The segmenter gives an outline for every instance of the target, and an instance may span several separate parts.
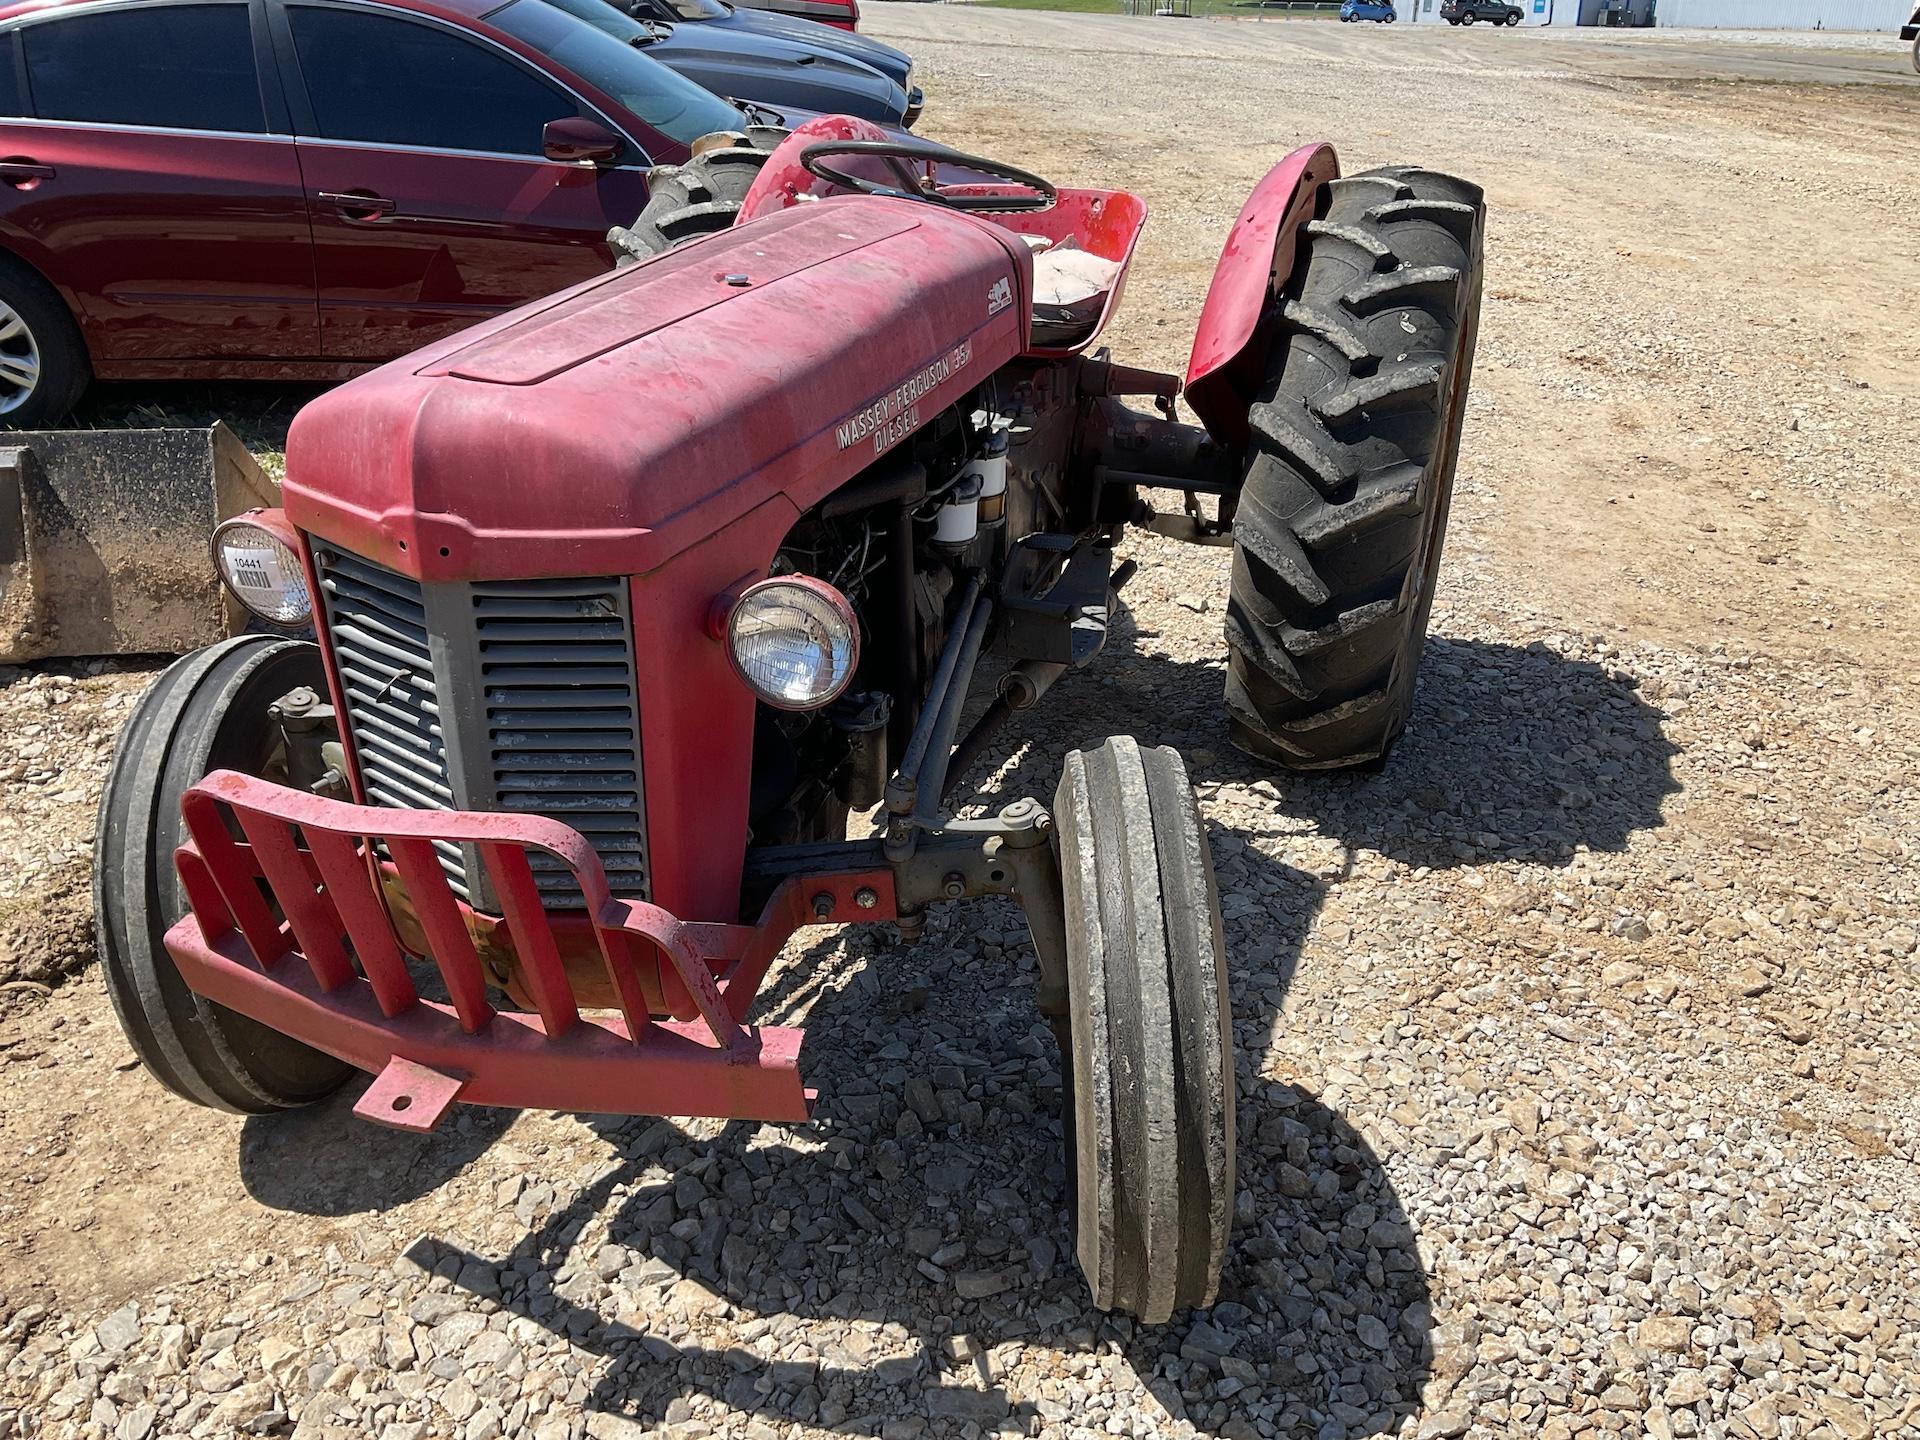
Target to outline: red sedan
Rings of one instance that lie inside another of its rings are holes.
[[[60,419],[92,378],[334,379],[403,353],[480,319],[600,272],[611,262],[603,235],[641,210],[650,166],[685,160],[695,137],[747,126],[736,108],[545,0],[141,0],[32,0],[0,9],[0,424],[26,428]]]

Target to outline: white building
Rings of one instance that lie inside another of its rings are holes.
[[[1510,0],[1525,11],[1523,24],[1560,26],[1621,24],[1640,26],[1651,22],[1663,27],[1894,31],[1907,23],[1918,0]],[[1402,20],[1439,23],[1440,0],[1397,0]],[[1616,21],[1609,12],[1624,12]]]
[[[1758,29],[1896,31],[1910,19],[1916,0],[1658,0],[1657,25]]]
[[[1610,8],[1621,11],[1631,19],[1626,22],[1637,26],[1645,24],[1656,3],[1664,6],[1673,0],[1508,0],[1522,8],[1524,26],[1553,26],[1598,25],[1607,23],[1605,12]],[[1398,0],[1401,18],[1421,22],[1440,23],[1440,0]]]

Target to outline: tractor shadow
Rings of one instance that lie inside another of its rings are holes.
[[[242,1182],[253,1199],[271,1208],[319,1216],[340,1217],[381,1212],[427,1195],[452,1180],[501,1136],[520,1112],[475,1106],[458,1107],[433,1134],[420,1135],[373,1125],[356,1117],[351,1110],[365,1086],[355,1081],[321,1104],[271,1115],[249,1117],[241,1129],[237,1161]]]
[[[1303,1090],[1259,1078],[1265,1048],[1324,885],[1227,832],[1241,848],[1221,865],[1223,890],[1258,899],[1228,922],[1238,1044],[1240,1160],[1235,1230],[1216,1306],[1151,1327],[1093,1310],[1070,1248],[1058,1054],[1032,1003],[1036,971],[1017,908],[987,901],[934,914],[922,944],[901,948],[882,931],[848,930],[821,940],[771,978],[766,1019],[808,1025],[809,1078],[825,1096],[813,1131],[741,1123],[590,1120],[613,1161],[594,1183],[560,1195],[508,1254],[488,1256],[429,1240],[412,1252],[417,1264],[604,1359],[584,1408],[646,1428],[745,1415],[876,1437],[1062,1433],[1085,1418],[1006,1367],[1038,1349],[1044,1374],[1088,1366],[1092,1388],[1157,1428],[1181,1417],[1210,1437],[1313,1434],[1337,1419],[1344,1435],[1392,1434],[1416,1413],[1431,1366],[1429,1289],[1412,1226],[1379,1159],[1347,1120]]]
[[[1562,866],[1579,851],[1622,852],[1634,835],[1663,825],[1663,802],[1680,788],[1671,766],[1678,749],[1660,730],[1664,714],[1627,680],[1590,661],[1569,659],[1539,643],[1522,646],[1432,636],[1427,646],[1409,727],[1380,773],[1289,774],[1232,748],[1222,705],[1226,651],[1204,660],[1174,659],[1158,649],[1160,638],[1126,612],[1100,661],[1087,674],[1066,679],[1043,701],[1044,725],[1005,738],[986,766],[1023,747],[1006,788],[1012,793],[1049,794],[1063,752],[1122,732],[1182,750],[1195,784],[1244,787],[1277,818],[1310,822],[1321,835],[1415,866],[1445,869],[1506,861]]]
[[[976,773],[996,796],[1051,796],[1063,751],[1121,732],[1181,748],[1202,791],[1224,904],[1237,1042],[1240,1196],[1218,1305],[1153,1328],[1093,1311],[1070,1250],[1057,1050],[1031,1002],[1037,969],[1016,907],[991,900],[935,911],[922,944],[903,948],[879,928],[827,934],[773,973],[760,1012],[766,1020],[808,1025],[808,1077],[825,1096],[813,1130],[741,1123],[597,1119],[582,1140],[611,1152],[598,1178],[580,1188],[530,1177],[516,1207],[530,1228],[504,1255],[423,1239],[409,1254],[426,1270],[599,1358],[583,1408],[646,1429],[739,1416],[879,1437],[1059,1433],[1104,1422],[1083,1412],[1091,1394],[1136,1432],[1182,1419],[1207,1436],[1384,1435],[1405,1429],[1433,1379],[1432,1299],[1415,1229],[1378,1154],[1339,1111],[1297,1086],[1262,1078],[1302,948],[1333,883],[1278,859],[1302,829],[1432,869],[1516,859],[1557,867],[1582,848],[1611,852],[1661,822],[1661,801],[1676,788],[1658,712],[1605,669],[1545,650],[1434,639],[1411,730],[1382,775],[1285,777],[1231,750],[1220,715],[1221,663],[1171,658],[1126,619],[1099,671],[1064,681],[1029,724],[1006,732]],[[293,1131],[284,1118],[242,1147],[249,1188],[268,1202],[315,1208],[314,1177],[331,1173],[325,1214],[384,1208],[464,1166],[512,1118],[481,1111],[454,1118],[444,1140],[368,1133],[338,1101]],[[1063,1402],[1022,1363],[1037,1351],[1043,1375],[1082,1374]]]
[[[1211,1437],[1395,1434],[1419,1413],[1434,1368],[1430,1287],[1413,1226],[1380,1159],[1344,1116],[1297,1086],[1261,1078],[1298,960],[1331,883],[1277,858],[1301,829],[1435,870],[1505,859],[1560,866],[1580,849],[1614,851],[1661,822],[1661,802],[1676,789],[1658,712],[1607,670],[1545,649],[1434,639],[1410,732],[1383,773],[1362,778],[1283,776],[1231,750],[1220,715],[1221,662],[1171,658],[1126,619],[1099,671],[1066,680],[1028,724],[1006,732],[973,777],[997,797],[1050,796],[1063,752],[1122,732],[1182,749],[1204,796],[1225,910],[1237,1039],[1241,1192],[1218,1305],[1153,1328],[1093,1311],[1070,1251],[1057,1052],[1031,1004],[1035,970],[1017,909],[996,900],[935,912],[920,946],[896,947],[878,929],[827,936],[773,975],[763,1014],[807,1025],[810,1077],[826,1097],[812,1133],[739,1123],[597,1122],[616,1159],[597,1182],[554,1200],[510,1253],[493,1258],[426,1241],[416,1261],[603,1359],[585,1408],[647,1427],[740,1414],[869,1436],[975,1434],[1004,1427],[1045,1435],[1095,1421],[1040,1391],[1017,1367],[1024,1350],[1045,1350],[1044,1372],[1079,1369],[1133,1426],[1184,1420]]]

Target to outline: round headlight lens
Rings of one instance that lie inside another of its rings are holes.
[[[859,660],[859,626],[847,598],[829,584],[811,577],[786,576],[759,582],[744,591],[729,613],[727,632],[730,653],[737,672],[764,702],[782,709],[812,710],[830,703],[846,690]]]
[[[274,533],[242,517],[226,521],[214,531],[212,550],[216,566],[226,587],[248,611],[270,624],[289,627],[305,626],[312,617],[312,599],[300,558]]]

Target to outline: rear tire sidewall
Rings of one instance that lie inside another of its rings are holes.
[[[185,656],[163,672],[138,703],[117,748],[101,802],[95,842],[95,936],[110,996],[128,1041],[156,1079],[183,1099],[240,1113],[265,1113],[311,1103],[331,1093],[353,1072],[343,1062],[199,996],[189,988],[164,946],[165,932],[189,910],[172,855],[186,837],[179,802],[187,789],[214,769],[231,769],[256,775],[267,769],[272,750],[266,707],[285,692],[303,685],[325,689],[319,649],[308,642],[246,634]]]
[[[1445,458],[1435,466],[1435,487],[1428,505],[1428,529],[1419,560],[1422,578],[1416,611],[1412,619],[1408,644],[1395,684],[1402,715],[1409,710],[1427,638],[1436,595],[1457,470],[1457,461],[1477,339],[1480,299],[1477,289],[1461,324],[1452,371],[1447,416],[1447,432],[1437,452]]]
[[[0,254],[0,302],[21,321],[38,361],[38,378],[32,389],[9,408],[0,411],[0,430],[28,430],[52,426],[65,418],[90,382],[91,373],[84,341],[70,311],[56,290],[40,275],[15,256]],[[16,341],[0,341],[0,350],[20,354],[23,347]],[[10,383],[0,390],[0,403],[11,399],[17,392]]]

